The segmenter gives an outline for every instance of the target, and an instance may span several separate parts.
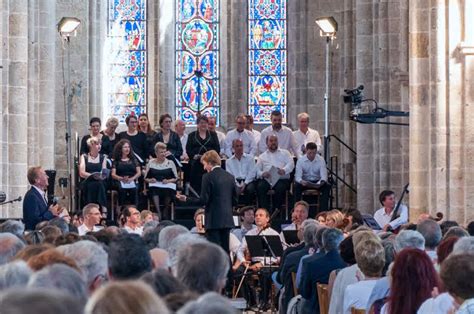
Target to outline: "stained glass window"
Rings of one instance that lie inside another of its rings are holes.
[[[219,124],[219,26],[219,0],[176,0],[176,118],[184,121],[189,125],[194,125],[198,113],[209,116],[216,116]]]
[[[120,122],[124,122],[126,117],[132,113],[138,115],[146,111],[147,56],[146,35],[146,0],[109,0],[108,3],[108,39],[105,45],[105,50],[104,55],[107,79],[104,83],[107,91],[108,115],[112,115],[118,118]]]
[[[249,61],[249,103],[248,112],[253,116],[255,124],[265,124],[270,123],[270,113],[274,110],[278,110],[282,112],[283,118],[283,122],[286,123],[287,113],[287,23],[286,19],[287,13],[287,0],[248,0],[248,5],[249,11],[248,20],[249,30],[248,35],[249,43],[249,53],[248,57]]]

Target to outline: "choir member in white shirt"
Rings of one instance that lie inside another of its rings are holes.
[[[305,112],[298,114],[297,118],[299,125],[299,129],[293,132],[296,141],[301,153],[305,155],[306,148],[306,144],[310,142],[316,143],[318,147],[318,151],[321,151],[322,144],[321,139],[319,134],[316,130],[309,128],[309,120],[310,116]]]
[[[261,134],[260,132],[254,129],[253,128],[253,121],[254,123],[253,116],[251,115],[245,115],[246,119],[246,127],[245,125],[246,130],[250,131],[254,137],[254,139],[256,144],[258,147],[259,142],[260,142]],[[256,153],[258,156],[258,148],[257,146],[257,151]]]
[[[78,227],[78,234],[81,236],[85,235],[89,232],[94,232],[99,231],[103,227],[97,226],[100,222],[101,218],[101,213],[99,209],[99,205],[94,203],[89,203],[84,207],[82,211],[83,217],[83,224]]]
[[[273,210],[277,208],[281,209],[286,193],[290,186],[290,174],[294,168],[294,162],[290,153],[287,150],[278,148],[279,142],[278,137],[272,133],[266,139],[268,149],[259,156],[257,163],[257,178],[259,179],[257,182],[257,197],[259,202],[259,206],[265,208],[270,209],[270,200],[267,194],[270,189],[274,189],[275,193],[273,196]],[[277,182],[272,182],[272,177],[275,181],[278,178]],[[271,182],[274,184],[272,187]]]
[[[302,191],[309,189],[314,189],[319,190],[321,194],[319,199],[320,203],[319,210],[320,212],[328,210],[328,205],[330,189],[330,185],[328,183],[328,175],[326,165],[324,158],[317,153],[317,145],[313,142],[311,142],[306,145],[306,155],[303,156],[297,161],[295,173],[295,181],[294,190],[295,200],[297,201],[301,200]],[[310,217],[315,217],[315,213],[310,211]]]
[[[212,116],[209,116],[208,119],[208,127],[209,131],[213,131],[216,132],[219,141],[220,149],[220,155],[224,154],[225,146],[225,142],[226,134],[216,129],[216,117]]]
[[[239,114],[236,118],[236,128],[228,132],[225,138],[224,147],[224,152],[229,159],[233,154],[233,142],[235,139],[239,139],[243,142],[244,148],[244,152],[252,157],[256,155],[257,149],[257,145],[254,138],[253,134],[249,131],[245,129],[246,122],[246,118],[244,114]]]
[[[180,120],[176,120],[175,123],[175,132],[178,134],[182,145],[183,153],[180,158],[182,160],[189,160],[189,158],[186,152],[186,145],[188,138],[188,134],[185,133],[186,125],[184,121]]]
[[[256,191],[256,184],[255,180],[256,174],[256,167],[254,157],[244,153],[244,145],[241,139],[235,139],[232,144],[233,149],[235,153],[231,158],[226,161],[226,171],[233,175],[235,179],[237,188],[238,188],[239,203],[247,205],[254,203]]]
[[[383,190],[379,196],[379,200],[383,207],[376,211],[374,215],[374,218],[382,229],[385,231],[389,231],[398,229],[402,225],[408,222],[408,210],[405,205],[401,204],[398,210],[398,215],[392,219],[393,213],[397,202],[396,201],[394,192],[389,190]]]
[[[135,206],[130,205],[126,206],[125,206],[122,212],[123,217],[123,221],[122,222],[124,227],[123,227],[128,233],[142,235],[143,231],[143,227],[141,225],[141,218],[140,213],[136,208]]]
[[[276,135],[278,138],[279,146],[283,149],[287,150],[291,153],[298,158],[301,156],[301,148],[299,148],[291,129],[287,127],[282,125],[282,115],[280,111],[273,111],[271,114],[271,121],[272,125],[267,127],[262,131],[260,141],[258,145],[259,151],[261,154],[267,149],[266,144],[266,140],[269,135],[272,134]]]

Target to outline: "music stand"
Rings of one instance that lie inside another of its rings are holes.
[[[286,244],[291,245],[300,243],[300,239],[298,237],[298,231],[296,230],[283,230],[282,233],[283,233]]]

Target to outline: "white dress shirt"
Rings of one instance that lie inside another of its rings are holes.
[[[46,204],[47,204],[46,192],[43,190],[34,185],[31,186],[36,189],[40,194]]]
[[[257,226],[253,224],[252,225],[250,229],[246,229],[243,224],[240,228],[233,229],[231,233],[235,235],[239,240],[240,241],[242,241],[244,237],[249,231],[257,228]]]
[[[233,175],[237,183],[237,179],[244,179],[244,184],[248,184],[254,180],[256,175],[256,165],[253,157],[244,153],[241,157],[240,160],[234,155],[226,161],[226,171]]]
[[[225,142],[226,134],[220,131],[216,130],[215,131],[216,133],[218,138],[220,147],[220,152],[218,153],[224,153],[225,149]]]
[[[232,264],[234,263],[236,256],[241,244],[241,241],[232,233],[230,233],[229,236],[229,252]]]
[[[124,226],[124,228],[128,233],[132,234],[136,234],[141,236],[143,232],[143,227],[138,227],[133,229],[128,226]]]
[[[321,139],[319,134],[316,130],[309,128],[308,129],[306,133],[304,133],[299,129],[293,132],[296,141],[301,153],[305,150],[305,147],[307,143],[312,142],[316,143],[319,151],[322,145]]]
[[[180,137],[181,145],[182,143],[183,155],[181,155],[187,157],[186,149],[186,145],[188,140],[188,134],[184,133],[183,136]]]
[[[242,140],[244,148],[244,153],[248,154],[255,157],[257,150],[257,145],[254,138],[253,134],[249,131],[244,129],[241,133],[236,129],[235,129],[228,132],[225,138],[225,142],[224,147],[225,147],[224,152],[229,159],[233,155],[233,151],[232,144],[235,139],[239,139]]]
[[[295,173],[295,181],[299,183],[303,180],[313,182],[317,182],[321,180],[328,181],[328,176],[326,164],[323,157],[317,154],[316,155],[313,161],[310,161],[306,155],[303,156],[297,161]]]
[[[283,125],[279,131],[274,130],[272,126],[269,126],[263,130],[261,134],[261,138],[260,139],[258,148],[260,153],[264,153],[267,148],[266,140],[268,136],[273,134],[277,136],[278,140],[278,146],[283,149],[285,149],[294,154],[298,159],[301,155],[301,152],[296,141],[291,129]]]
[[[103,227],[98,226],[94,226],[92,227],[94,228],[90,229],[84,224],[83,224],[78,227],[78,232],[79,236],[81,236],[85,235],[89,232],[95,232],[99,231],[103,229]]]
[[[258,145],[259,144],[261,137],[261,132],[258,131],[254,129],[253,129],[250,131],[254,137],[255,142],[258,147]],[[258,148],[257,150],[257,155],[258,153]]]
[[[242,262],[245,261],[245,257],[244,252],[247,248],[247,244],[245,236],[242,240],[241,244],[238,251],[237,252],[237,259]],[[277,235],[275,236],[280,236],[277,231],[271,228],[266,228],[258,235],[272,236]],[[257,228],[251,230],[246,233],[246,236],[254,236],[256,235],[261,231]],[[263,264],[264,258],[265,257],[252,257],[252,262],[262,262]],[[266,257],[265,264],[270,264],[271,262],[275,262],[278,260],[270,257]]]
[[[358,265],[354,264],[341,270],[338,272],[334,283],[329,306],[329,314],[338,314],[343,312],[344,301],[345,301],[344,295],[346,288],[350,285],[358,282],[360,280],[356,277],[358,273],[362,274],[359,269]],[[367,300],[369,297],[367,295]]]
[[[286,179],[290,178],[290,174],[294,168],[294,163],[293,159],[291,155],[287,150],[278,148],[275,152],[271,152],[268,150],[261,154],[258,159],[257,164],[257,177],[262,179],[262,174],[269,171],[273,167],[280,168],[285,171],[285,175],[281,176],[281,178]]]
[[[396,220],[390,221],[393,213],[393,211],[389,214],[386,213],[385,208],[381,208],[375,212],[374,217],[374,218],[381,228],[388,224],[393,228],[391,229],[395,229],[404,224],[408,222],[408,210],[406,206],[402,204],[401,204],[399,208],[399,216]]]
[[[357,309],[367,309],[368,300],[374,287],[377,280],[363,280],[356,283],[350,285],[346,287],[344,294],[343,303],[343,310],[341,313],[347,314],[351,314],[351,308],[353,307]]]
[[[450,313],[450,310],[454,307],[455,303],[454,298],[447,292],[439,294],[436,298],[430,298],[424,301],[418,310],[416,314],[431,314],[435,313],[446,314]]]

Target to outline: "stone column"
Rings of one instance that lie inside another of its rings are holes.
[[[26,180],[27,166],[27,129],[23,126],[27,126],[27,119],[28,97],[27,91],[28,83],[28,11],[28,1],[24,0],[19,1],[15,0],[9,0],[7,3],[9,9],[8,16],[8,38],[7,42],[8,48],[8,52],[7,56],[8,60],[4,65],[7,72],[7,85],[6,110],[7,118],[3,125],[4,133],[3,135],[8,145],[3,145],[6,169],[4,179],[7,185],[6,191],[9,199],[22,195],[26,192],[27,184]],[[3,206],[0,210],[3,217],[22,217],[22,210],[21,203],[16,203],[9,206]]]

